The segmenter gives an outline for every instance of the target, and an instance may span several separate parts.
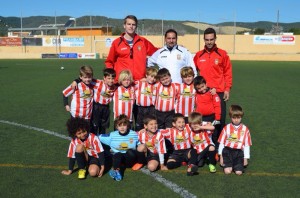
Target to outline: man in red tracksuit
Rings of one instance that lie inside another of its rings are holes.
[[[157,49],[151,42],[135,33],[138,23],[137,18],[132,15],[128,15],[124,20],[124,26],[125,32],[118,38],[113,41],[107,58],[105,64],[107,68],[113,68],[116,72],[116,82],[118,79],[119,75],[122,70],[126,69],[131,71],[133,75],[134,81],[139,80],[145,77],[146,69],[146,62],[147,56],[151,56]]]
[[[212,28],[207,28],[204,32],[204,39],[205,45],[204,49],[196,53],[194,60],[195,65],[201,76],[205,78],[207,82],[207,86],[211,88],[211,93],[213,94],[217,93],[221,100],[221,117],[219,130],[214,131],[219,133],[225,125],[226,111],[226,103],[229,99],[230,91],[232,84],[232,67],[229,56],[228,57],[227,52],[217,47],[216,43],[216,31]],[[216,143],[216,149],[218,146]]]

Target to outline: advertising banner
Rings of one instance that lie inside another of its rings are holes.
[[[84,38],[77,38],[65,37],[62,37],[58,38],[43,38],[43,42],[42,40],[43,46],[48,47],[60,46],[63,47],[83,47],[84,45]]]
[[[75,60],[78,56],[77,53],[60,53],[59,56],[59,58],[75,58]]]
[[[78,59],[96,59],[96,58],[100,56],[96,54],[98,53],[78,53]]]
[[[59,56],[59,54],[41,54],[41,58],[58,58]]]
[[[25,46],[42,46],[42,38],[23,38],[22,40],[22,44]]]
[[[254,36],[253,39],[253,44],[257,44],[272,45],[295,45],[295,36],[293,35],[262,35],[260,36]]]
[[[21,38],[7,37],[1,37],[0,40],[0,46],[20,46],[22,45]]]

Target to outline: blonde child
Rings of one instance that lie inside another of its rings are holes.
[[[113,105],[114,119],[123,114],[127,116],[132,124],[133,111],[133,107],[135,100],[134,88],[133,81],[132,73],[128,70],[124,70],[122,71],[121,71],[119,76],[118,83],[119,85],[117,89],[115,90],[113,98],[114,106]]]
[[[152,115],[149,115],[144,117],[144,129],[143,129],[138,132],[139,140],[142,144],[138,146],[138,150],[141,152],[145,152],[147,156],[146,158],[147,160],[147,168],[152,172],[158,169],[159,165],[161,170],[168,170],[166,166],[164,164],[164,155],[166,152],[165,140],[163,136],[158,129],[156,117]]]
[[[220,156],[220,165],[222,165],[224,169],[224,174],[231,174],[233,170],[237,175],[242,175],[244,170],[244,166],[248,166],[248,159],[250,159],[250,147],[252,144],[249,128],[242,123],[242,117],[245,116],[241,106],[237,105],[231,105],[229,111],[229,115],[231,119],[231,123],[226,125],[223,129],[220,136],[218,140],[220,144],[219,147],[218,152]]]
[[[104,170],[104,157],[103,148],[97,136],[96,137],[93,133],[89,133],[89,122],[82,118],[70,118],[67,122],[67,126],[69,135],[72,139],[69,148],[68,152],[69,164],[69,169],[61,172],[64,175],[70,175],[73,171],[76,160],[79,168],[78,175],[78,179],[84,179],[86,176],[86,168],[90,176],[97,177],[95,176],[102,177]]]
[[[195,103],[195,94],[196,92],[194,88],[193,82],[195,74],[193,68],[189,66],[184,66],[186,67],[181,68],[180,72],[182,80],[183,83],[179,84],[178,87],[179,92],[176,103],[176,107],[175,112],[183,114],[185,117],[185,122],[188,123],[188,117],[190,113],[194,111]]]
[[[135,121],[135,126],[136,124],[135,130],[138,131],[142,129],[144,124],[143,120],[146,115],[155,115],[155,106],[154,108],[155,102],[155,87],[156,81],[157,69],[153,67],[149,67],[146,71],[146,80],[142,80],[138,81],[135,82],[135,94],[137,109],[137,118]]]
[[[212,174],[216,172],[216,158],[215,160],[216,150],[214,144],[211,138],[211,135],[214,129],[214,126],[210,124],[211,123],[205,124],[202,120],[202,116],[200,113],[194,112],[190,114],[188,118],[189,124],[192,130],[191,136],[190,136],[193,147],[197,150],[197,163],[200,168],[204,165],[204,162],[207,158],[209,162],[209,170]]]
[[[72,117],[74,118],[78,117],[83,118],[89,120],[91,119],[92,108],[93,102],[93,85],[91,84],[93,75],[93,71],[92,67],[88,66],[82,66],[79,73],[79,77],[81,80],[76,88],[72,88],[72,84],[68,86],[64,91],[63,89],[63,101],[66,111],[70,112]],[[72,94],[71,105],[69,105],[68,101],[68,97],[71,96]]]

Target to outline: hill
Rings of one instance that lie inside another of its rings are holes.
[[[202,22],[188,21],[161,20],[147,19],[140,19],[139,24],[138,33],[145,35],[156,35],[161,34],[167,30],[171,28],[176,29],[179,35],[190,34],[197,34],[199,29],[200,33],[203,33],[204,29],[208,27],[212,27],[216,28],[218,34],[233,34],[234,30],[234,22],[227,22],[215,24],[210,24]],[[76,19],[76,26],[91,26],[89,25],[97,26],[113,26],[113,34],[118,35],[123,31],[123,19],[118,19],[110,18],[103,16],[83,16]],[[51,16],[33,16],[29,17],[22,17],[22,27],[26,28],[33,27],[37,27],[43,24],[64,24],[71,16],[59,16],[55,17]],[[267,32],[269,32],[275,24],[274,22],[262,21],[256,22],[236,22],[236,29],[237,33],[240,33],[250,31],[250,32],[258,28],[264,29]],[[8,27],[17,28],[21,28],[21,21],[20,17],[4,17],[0,16],[0,35],[6,35]],[[293,28],[296,28],[300,29],[300,22],[295,23],[279,23],[279,24],[285,32]],[[161,30],[163,25],[163,31]]]

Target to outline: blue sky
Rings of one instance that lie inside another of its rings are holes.
[[[174,0],[172,1],[158,0],[145,1],[141,0],[129,0],[125,1],[115,0],[108,0],[104,1],[98,0],[93,1],[89,0],[82,1],[76,0],[27,0],[19,0],[15,1],[2,1],[0,4],[0,16],[8,17],[9,16],[25,17],[32,16],[60,16],[65,15],[73,17],[78,17],[86,15],[93,15],[106,16],[110,18],[123,18],[129,14],[135,15],[140,19],[146,18],[151,19],[176,20],[186,20],[197,21],[214,24],[228,21],[247,22],[266,21],[277,22],[277,12],[279,9],[279,22],[289,23],[292,22],[300,22],[300,13],[299,15],[300,4],[300,0],[249,0],[245,1],[231,0],[214,0],[210,1],[192,0],[182,1]]]

